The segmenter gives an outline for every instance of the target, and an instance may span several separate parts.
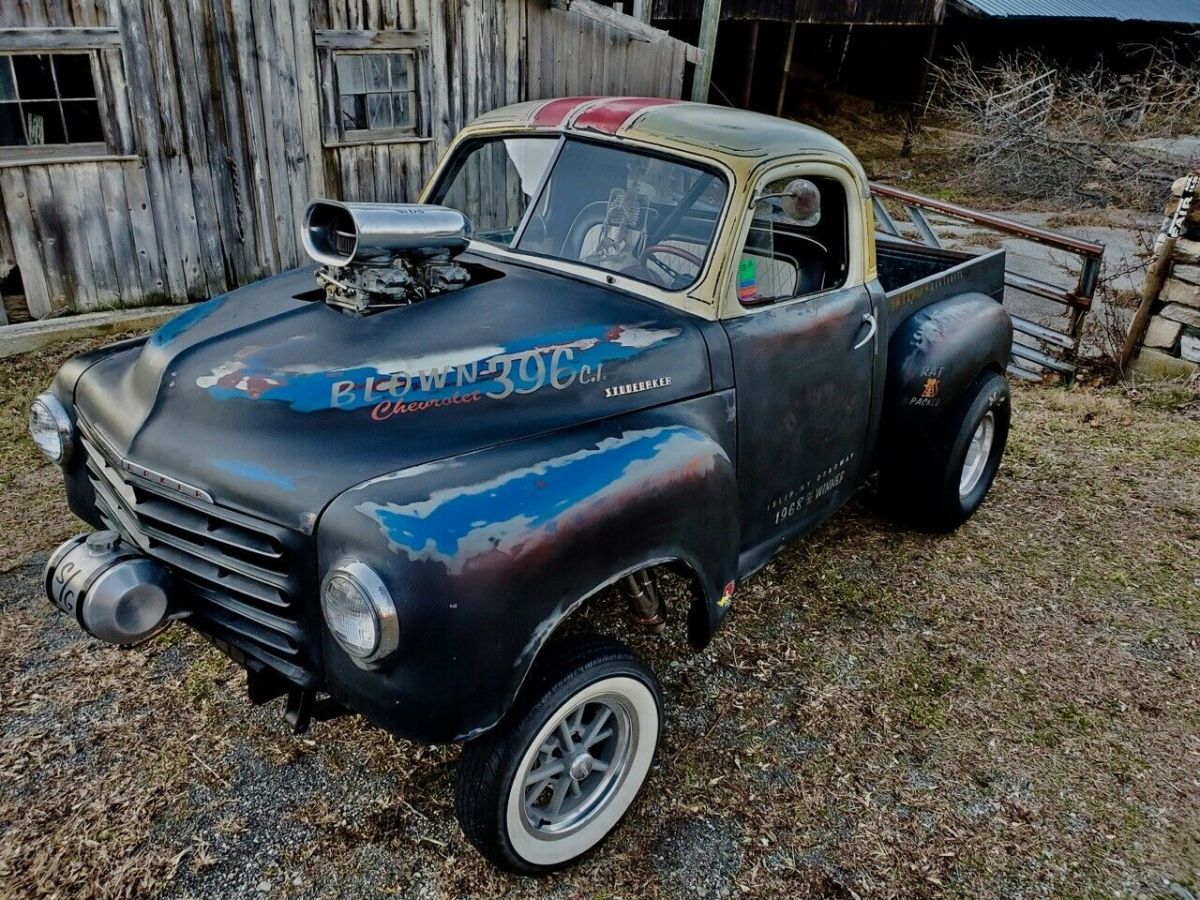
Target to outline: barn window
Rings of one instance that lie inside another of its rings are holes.
[[[414,58],[413,51],[386,52],[334,53],[339,105],[340,128],[344,138],[367,137],[372,133],[404,132],[412,135],[417,129],[417,97]]]
[[[428,32],[414,30],[316,30],[314,34],[323,106],[323,139],[326,146],[427,140],[429,131],[428,101],[430,54]]]
[[[46,145],[103,144],[105,139],[94,73],[94,55],[90,52],[34,53],[0,54],[0,147],[34,147]]]

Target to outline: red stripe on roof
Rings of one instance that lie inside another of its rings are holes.
[[[533,116],[532,124],[536,127],[551,127],[564,124],[571,113],[577,108],[599,98],[586,96],[560,98],[551,100],[536,109]]]
[[[644,110],[658,106],[677,103],[681,101],[671,99],[642,97],[622,97],[603,101],[589,107],[572,123],[575,128],[590,130],[606,134],[613,135],[631,118]]]

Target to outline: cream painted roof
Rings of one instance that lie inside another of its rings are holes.
[[[497,109],[476,118],[467,130],[529,130],[617,136],[662,145],[672,145],[715,158],[725,158],[738,169],[745,169],[746,163],[807,154],[828,154],[840,158],[858,173],[861,185],[867,181],[858,161],[845,145],[821,130],[789,120],[748,111],[706,104],[649,98],[612,97],[608,98],[571,97],[527,102]]]

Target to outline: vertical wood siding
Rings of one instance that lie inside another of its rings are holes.
[[[199,299],[300,263],[298,224],[307,200],[322,194],[356,200],[411,201],[457,131],[477,114],[512,102],[569,94],[681,95],[686,45],[674,40],[647,43],[588,19],[549,7],[545,0],[77,0],[5,0],[0,3],[0,27],[118,28],[123,47],[96,51],[99,93],[112,155],[91,160],[0,165],[0,277],[18,265],[31,315]],[[328,55],[314,48],[314,29],[419,31],[429,35],[430,47],[419,70],[425,140],[326,147],[322,85],[334,77]]]

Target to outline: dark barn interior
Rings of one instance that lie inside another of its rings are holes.
[[[1192,0],[1156,0],[1140,4],[1117,4],[1079,0],[1052,3],[1039,0],[848,0],[842,3],[813,0],[726,0],[721,4],[716,53],[713,62],[710,101],[775,113],[804,114],[822,110],[830,101],[829,92],[845,92],[869,98],[884,106],[906,107],[923,95],[926,59],[938,60],[960,46],[982,65],[1017,52],[1036,52],[1071,68],[1086,68],[1100,61],[1119,74],[1137,72],[1156,62],[1151,47],[1170,44],[1181,61],[1194,60],[1200,52],[1200,5]],[[692,43],[698,42],[705,0],[654,0],[653,23]]]
[[[731,0],[722,4],[709,100],[773,113],[795,111],[819,100],[826,91],[848,91],[888,103],[905,104],[919,92],[924,59],[937,23],[941,20],[945,0],[863,0],[859,2],[832,3],[815,0]],[[656,0],[653,9],[654,23],[682,39],[697,42],[704,0]]]

